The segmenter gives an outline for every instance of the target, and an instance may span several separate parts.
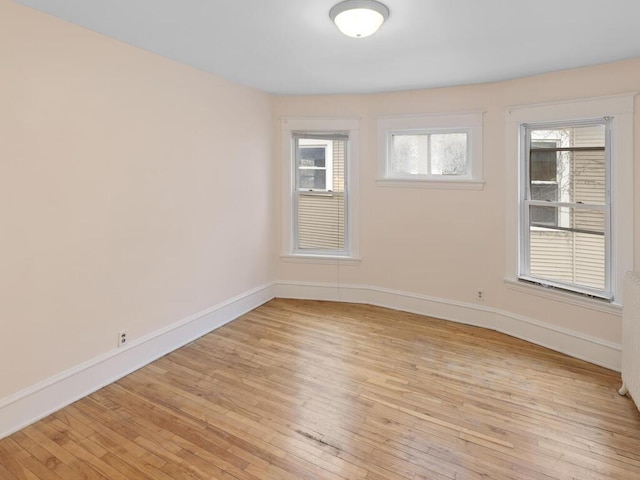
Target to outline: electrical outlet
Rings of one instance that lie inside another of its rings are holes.
[[[484,301],[484,299],[485,295],[484,290],[477,290],[476,295],[476,300],[480,301]]]
[[[118,347],[122,347],[126,345],[128,341],[127,335],[127,331],[125,330],[118,332]]]

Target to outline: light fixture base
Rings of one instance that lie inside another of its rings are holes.
[[[346,0],[332,7],[329,13],[331,19],[343,34],[356,38],[364,38],[376,32],[389,16],[389,9],[383,4],[374,0]]]

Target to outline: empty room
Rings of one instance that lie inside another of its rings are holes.
[[[640,167],[640,115],[634,107],[640,87],[640,3],[635,0],[453,0],[0,0],[0,480],[481,480],[640,480]]]

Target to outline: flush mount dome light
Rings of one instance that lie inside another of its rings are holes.
[[[358,38],[366,37],[375,33],[389,16],[389,9],[381,3],[374,0],[346,0],[334,6],[330,11],[329,16],[339,29],[343,33],[348,36]]]

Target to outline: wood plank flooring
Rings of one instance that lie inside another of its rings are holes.
[[[301,479],[432,480],[551,480],[640,479],[640,414],[629,399],[615,393],[621,378],[614,372],[491,331],[370,306],[277,299],[115,383],[0,442],[0,480],[150,479],[297,480]]]

